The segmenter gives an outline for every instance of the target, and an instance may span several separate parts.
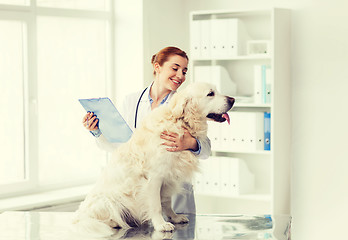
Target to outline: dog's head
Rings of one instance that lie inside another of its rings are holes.
[[[207,118],[214,121],[220,122],[229,121],[229,117],[227,113],[232,107],[235,101],[235,99],[231,97],[222,95],[217,91],[215,86],[211,84],[201,82],[197,82],[189,85],[183,90],[174,95],[170,103],[172,109],[172,113],[175,118],[183,118],[187,122],[198,121]]]

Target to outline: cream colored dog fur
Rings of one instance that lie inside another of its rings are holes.
[[[186,216],[174,213],[171,207],[171,196],[179,192],[183,182],[190,181],[193,175],[198,169],[198,159],[191,151],[171,152],[167,151],[160,136],[163,131],[173,132],[184,135],[184,128],[188,130],[191,135],[197,138],[205,138],[207,134],[207,116],[221,122],[228,118],[225,113],[230,110],[234,102],[233,98],[220,95],[216,90],[214,86],[206,83],[193,83],[174,95],[169,104],[154,109],[143,121],[134,133],[129,141],[116,149],[110,161],[92,190],[81,204],[74,220],[75,227],[81,232],[97,236],[108,236],[114,233],[114,228],[128,228],[139,225],[150,220],[156,231],[173,231],[175,226],[171,223],[183,223],[188,221]],[[171,222],[166,222],[162,215],[162,211],[169,218]]]

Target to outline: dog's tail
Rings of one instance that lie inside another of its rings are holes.
[[[74,232],[80,234],[91,237],[107,237],[112,235],[118,232],[116,228],[120,229],[121,228],[125,230],[130,228],[126,220],[125,215],[124,207],[119,203],[115,201],[112,201],[108,198],[97,196],[92,199],[94,204],[82,203],[79,210],[78,209],[73,220],[73,226]]]

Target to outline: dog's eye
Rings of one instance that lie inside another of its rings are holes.
[[[214,96],[216,94],[212,91],[206,96]]]

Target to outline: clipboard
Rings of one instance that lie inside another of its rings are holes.
[[[108,97],[103,98],[79,99],[80,104],[83,106],[86,111],[92,112],[96,115],[99,120],[98,126],[100,130],[104,136],[109,142],[118,143],[123,143],[128,141],[133,133],[131,129],[122,116]]]

